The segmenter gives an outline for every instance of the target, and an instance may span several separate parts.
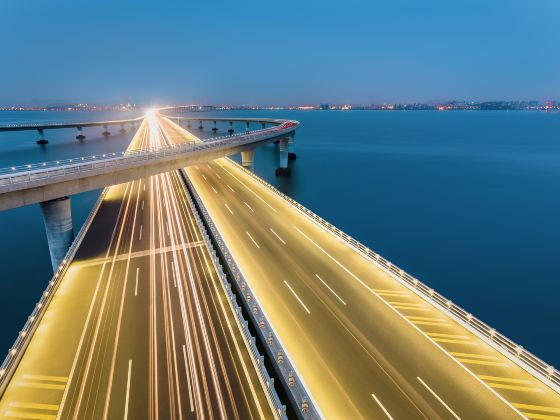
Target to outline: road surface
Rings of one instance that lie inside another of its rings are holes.
[[[272,417],[271,408],[208,252],[187,202],[184,188],[176,172],[148,178],[109,188],[98,213],[54,297],[9,385],[0,402],[0,417],[36,419],[133,419],[232,418],[243,419]],[[142,148],[163,141],[156,126],[144,122],[131,144],[131,148]]]
[[[240,166],[227,159],[220,159],[210,163],[186,168],[187,173],[220,231],[322,413],[328,418],[461,419],[507,419],[511,418],[560,419],[560,396],[439,310],[393,279],[348,245],[321,227],[246,173]],[[192,141],[193,136],[167,119],[160,118],[160,123],[167,136],[174,141]]]

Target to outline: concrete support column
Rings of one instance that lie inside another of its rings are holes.
[[[42,129],[38,129],[38,132],[40,136],[40,138],[41,139],[37,140],[37,144],[44,145],[44,144],[48,144],[48,141],[45,139],[44,134],[44,130]]]
[[[254,149],[250,149],[250,150],[243,151],[241,152],[242,162],[242,166],[249,170],[253,172],[254,170],[254,165],[253,167],[254,161]]]
[[[213,126],[212,130],[214,133],[218,131],[217,124],[216,120],[215,122],[214,120],[214,128]]]
[[[230,128],[229,127],[228,132],[230,135],[234,133],[233,124],[233,122],[231,121],[229,122]]]
[[[126,132],[126,128],[125,130],[124,124],[121,124],[121,129],[118,131],[122,134],[125,134]]]
[[[81,141],[85,139],[86,138],[82,131],[82,127],[80,126],[77,127],[78,134],[76,135],[76,139],[80,140]]]
[[[294,150],[294,134],[292,134],[288,139],[288,159],[291,160],[295,160],[297,156]]]
[[[246,124],[246,131],[249,131],[250,125],[249,121],[247,121]]]
[[[279,146],[279,168],[276,169],[276,175],[283,176],[288,176],[291,174],[291,170],[288,166],[288,138],[281,138],[278,144]]]
[[[102,126],[104,127],[104,131],[102,133],[103,136],[108,137],[110,135],[110,131],[109,133],[107,125]]]
[[[199,123],[198,129],[201,130],[203,130],[204,126],[203,128],[202,120],[200,120]]]
[[[53,271],[56,272],[73,241],[74,236],[71,209],[69,196],[56,199],[40,203],[44,221]]]

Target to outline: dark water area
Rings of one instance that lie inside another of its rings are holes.
[[[549,363],[560,365],[560,303],[560,276],[557,271],[560,257],[560,113],[481,111],[468,112],[276,111],[230,111],[195,115],[212,116],[293,118],[303,122],[295,137],[297,160],[290,163],[293,172],[291,178],[277,178],[274,173],[278,163],[278,150],[273,144],[256,149],[255,172],[281,190],[423,281]],[[4,327],[0,333],[0,348],[8,349],[50,277],[50,264],[39,206],[29,206],[0,213],[0,263],[0,318]],[[82,155],[123,150],[130,139],[117,134],[107,139],[90,137],[80,146],[70,129],[66,134],[46,131],[50,143],[43,152],[35,143],[36,133],[10,133],[0,133],[0,167]],[[96,197],[94,192],[72,197],[76,231],[87,214]],[[202,133],[192,129],[197,135],[212,136],[208,124]],[[227,124],[218,124],[221,135],[227,131]],[[244,130],[244,125],[235,124],[236,131]]]

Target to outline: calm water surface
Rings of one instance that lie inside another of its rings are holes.
[[[237,111],[204,115],[292,118],[303,122],[296,135],[297,160],[292,163],[292,178],[276,178],[274,174],[279,154],[273,144],[257,149],[254,171],[278,188],[431,286],[552,364],[560,365],[560,304],[560,277],[558,270],[560,245],[560,113],[504,112],[437,112]],[[4,327],[0,333],[0,348],[8,349],[50,277],[50,264],[39,206],[29,206],[0,213],[0,261],[2,265],[0,285],[0,318]],[[35,145],[36,133],[0,133],[0,167],[60,158],[123,150],[130,140],[130,135],[101,138],[99,129],[93,129],[84,144],[77,143],[73,130],[46,131],[50,144],[43,148]],[[0,113],[0,124],[25,119],[84,120],[86,113]],[[72,197],[76,231],[97,197],[97,191]],[[106,117],[95,113],[91,118],[102,119]],[[222,134],[227,127],[218,125]],[[208,128],[202,135],[211,136]]]

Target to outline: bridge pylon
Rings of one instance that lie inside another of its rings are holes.
[[[252,172],[254,171],[254,154],[255,150],[253,149],[248,149],[250,150],[243,151],[241,152],[242,162],[242,166],[244,167]]]
[[[53,271],[56,272],[63,259],[71,245],[74,239],[74,235],[71,208],[70,197],[63,197],[57,199],[41,202],[40,205],[42,211],[45,227]]]
[[[277,176],[291,176],[291,168],[288,167],[288,138],[281,138],[278,143],[279,149],[279,166],[275,172]]]

